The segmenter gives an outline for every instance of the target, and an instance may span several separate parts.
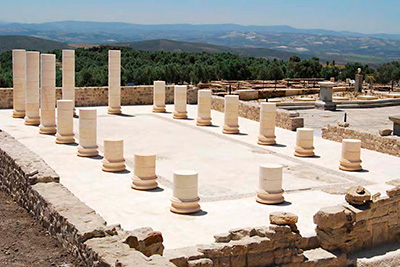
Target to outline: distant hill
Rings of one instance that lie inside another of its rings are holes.
[[[60,42],[43,39],[35,37],[27,36],[21,36],[7,35],[5,36],[0,36],[0,53],[14,49],[18,49],[35,50],[43,52],[47,52],[56,49],[61,49],[70,48],[68,44]]]
[[[243,56],[263,57],[268,58],[274,58],[288,60],[291,56],[299,54],[288,52],[265,48],[235,48],[224,46],[203,43],[187,42],[162,39],[158,40],[153,40],[133,42],[116,43],[115,46],[122,46],[129,47],[136,50],[149,51],[183,52],[202,53],[200,52],[215,53],[226,53],[237,54]],[[302,58],[307,58],[312,57],[309,55],[301,55]]]

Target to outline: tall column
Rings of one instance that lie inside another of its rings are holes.
[[[197,126],[208,126],[212,125],[211,120],[211,94],[212,96],[211,90],[199,90],[198,93],[198,115],[197,120],[196,122]]]
[[[39,130],[40,134],[56,134],[55,114],[56,94],[55,88],[56,84],[56,58],[54,54],[41,54],[41,99],[40,122]]]
[[[25,125],[37,126],[40,124],[39,107],[39,52],[28,51],[26,54],[26,77],[25,100]]]
[[[62,95],[64,100],[72,100],[74,105],[74,116],[75,114],[75,51],[73,50],[62,50]]]
[[[174,119],[186,119],[187,117],[187,86],[185,85],[175,85],[174,90],[174,106],[175,110],[173,116]]]
[[[262,204],[276,204],[284,202],[282,183],[283,169],[282,165],[278,164],[274,164],[265,164],[260,166],[259,171],[259,186],[256,197],[256,201]]]
[[[103,163],[102,170],[108,172],[120,172],[125,170],[126,169],[125,165],[125,161],[123,153],[123,140],[119,140],[107,139],[105,140],[104,141],[104,157],[102,163]]]
[[[97,135],[97,109],[79,109],[79,143],[77,155],[83,157],[93,157],[98,156]]]
[[[225,99],[224,110],[224,120],[223,133],[228,134],[235,134],[239,133],[238,117],[239,109],[239,96],[235,95],[226,95],[224,101]]]
[[[297,128],[296,141],[296,143],[294,155],[298,157],[311,157],[315,155],[314,152],[313,140],[314,130],[309,128]]]
[[[361,141],[356,139],[343,139],[342,142],[342,149],[340,162],[339,169],[346,171],[357,171],[362,170],[361,163],[362,162],[360,158],[361,152]]]
[[[276,144],[275,127],[276,105],[275,103],[262,103],[260,107],[260,122],[259,127],[258,144],[263,145],[274,145]]]
[[[137,153],[134,157],[134,174],[132,178],[132,188],[139,190],[149,190],[154,189],[158,187],[157,181],[156,170],[156,154],[151,154]]]
[[[56,143],[59,144],[70,144],[75,142],[73,128],[73,104],[72,100],[58,100],[57,103],[57,124]]]
[[[199,200],[198,193],[198,173],[194,171],[186,170],[176,171],[173,174],[173,196],[171,199],[171,205],[170,210],[173,212],[183,214],[188,214],[196,212],[200,210]]]
[[[120,87],[121,81],[121,50],[109,50],[108,53],[108,110],[108,114],[121,114],[121,85]]]
[[[154,81],[153,90],[153,112],[156,113],[161,113],[166,112],[165,99],[165,81]]]
[[[12,50],[13,72],[13,118],[25,118],[25,97],[26,75],[26,50]]]

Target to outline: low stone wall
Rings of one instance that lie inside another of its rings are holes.
[[[276,113],[276,126],[282,128],[294,131],[299,128],[304,126],[304,119],[298,116],[300,115],[296,112],[278,109]],[[260,105],[256,103],[251,103],[243,101],[239,101],[239,116],[252,120],[259,121]],[[212,96],[212,109],[222,112],[224,112],[224,98],[216,96]]]
[[[72,251],[75,256],[80,258],[89,266],[145,266],[150,265],[173,266],[170,262],[158,254],[162,254],[163,250],[161,233],[155,232],[148,228],[143,230],[139,229],[133,232],[125,232],[117,225],[107,226],[106,221],[93,210],[84,204],[67,189],[59,183],[59,177],[43,160],[12,137],[0,130],[0,189],[10,194],[17,203],[29,211],[50,233],[56,237],[63,246]],[[143,253],[151,257],[146,257]]]
[[[108,87],[77,87],[75,90],[76,107],[85,106],[108,106]],[[121,86],[121,105],[153,105],[153,86],[147,86]],[[13,92],[12,88],[0,88],[0,109],[13,109]],[[188,92],[187,96],[189,105],[197,103],[197,91],[198,89],[192,86],[188,86]],[[169,84],[166,88],[166,103],[171,105],[174,101],[174,86]],[[62,99],[62,88],[56,88],[56,96],[57,100]]]
[[[400,137],[393,136],[389,136],[383,137],[377,134],[365,131],[358,130],[347,127],[342,127],[333,125],[329,125],[322,129],[322,136],[323,138],[339,142],[342,142],[343,139],[357,139],[361,140],[361,146],[364,148],[396,156],[400,157]]]
[[[400,240],[400,187],[387,190],[387,196],[378,198],[359,206],[347,204],[324,208],[314,215],[314,221],[317,225],[316,232],[322,248],[329,250],[339,250],[346,253],[358,251],[363,249],[381,244]]]

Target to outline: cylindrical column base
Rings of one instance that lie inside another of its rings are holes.
[[[189,214],[197,212],[201,210],[199,203],[200,198],[189,200],[191,201],[183,201],[177,198],[172,197],[171,199],[171,203],[170,210],[171,211],[175,213],[182,214]]]
[[[165,106],[163,107],[157,106],[153,106],[152,112],[155,113],[164,113],[166,112],[166,108]]]
[[[222,132],[225,134],[237,134],[241,131],[239,131],[239,126],[232,126],[224,125],[223,128]]]
[[[118,115],[122,114],[122,112],[121,108],[114,108],[108,107],[108,109],[107,113],[111,115]]]
[[[102,170],[106,172],[120,172],[125,170],[126,169],[125,164],[125,160],[123,156],[123,140],[104,140],[104,157],[102,161],[103,165],[102,166]]]
[[[53,135],[57,132],[56,127],[57,126],[40,126],[39,131],[40,134]]]
[[[211,126],[212,124],[211,118],[197,118],[196,123],[197,126]]]
[[[68,135],[62,135],[58,133],[56,135],[56,143],[59,144],[71,144],[75,143],[74,134]]]
[[[283,192],[285,191],[281,190],[280,192],[273,192],[275,193],[268,192],[264,190],[257,190],[256,193],[257,193],[256,197],[256,201],[259,203],[264,204],[276,204],[283,203],[284,201]]]
[[[28,126],[39,126],[40,124],[40,120],[39,116],[38,118],[29,118],[25,116],[25,120],[24,124]]]
[[[314,151],[313,140],[313,136],[314,132],[313,129],[305,128],[297,128],[296,143],[294,154],[295,156],[300,157],[312,157],[315,155]]]
[[[15,118],[24,118],[25,116],[25,111],[19,111],[13,110],[13,112],[12,117]]]
[[[157,180],[156,171],[155,173],[156,165],[156,154],[135,154],[134,173],[132,179],[132,188],[138,190],[150,190],[154,189],[158,187]]]
[[[79,145],[77,149],[78,149],[77,155],[81,157],[95,157],[99,155],[98,150],[98,146],[92,147],[84,147],[80,145]]]
[[[259,134],[257,143],[260,145],[275,145],[276,143],[276,135],[267,137],[262,135],[260,135]]]
[[[186,119],[188,118],[186,110],[185,112],[180,112],[174,111],[173,116],[174,119]]]
[[[360,155],[361,153],[361,141],[356,139],[343,139],[342,142],[342,151],[339,168],[340,170],[349,171],[358,171],[362,170]]]

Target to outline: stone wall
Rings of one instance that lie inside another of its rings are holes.
[[[282,128],[294,131],[298,128],[304,126],[304,118],[300,117],[297,112],[289,111],[278,109],[276,113],[276,126]],[[256,103],[251,103],[243,101],[239,101],[239,116],[252,120],[259,121],[260,105]],[[222,112],[224,112],[224,98],[215,96],[212,96],[212,109]]]
[[[108,87],[85,87],[81,88],[77,87],[75,90],[76,107],[85,106],[108,106]],[[153,105],[153,86],[147,86],[121,86],[121,105]],[[0,109],[13,109],[13,93],[12,88],[0,88]],[[197,103],[197,87],[189,86],[187,95],[189,104],[193,104]],[[172,104],[174,100],[174,86],[169,84],[166,88],[166,104]],[[56,96],[57,100],[62,98],[62,92],[61,88],[56,88]]]
[[[389,136],[383,137],[379,135],[370,132],[353,129],[348,127],[344,127],[332,125],[328,125],[328,126],[322,129],[322,136],[323,138],[339,142],[342,142],[343,139],[357,139],[361,140],[361,144],[362,148],[364,148],[396,156],[400,157],[400,137],[393,136]]]
[[[42,226],[58,239],[61,244],[72,252],[76,257],[80,257],[88,266],[116,266],[140,266],[154,265],[165,266],[173,266],[169,261],[157,254],[162,254],[163,250],[161,233],[155,232],[150,228],[141,229],[131,232],[124,231],[117,225],[107,226],[106,221],[93,210],[84,204],[67,189],[59,183],[59,177],[43,160],[12,137],[0,130],[0,189],[10,194],[17,203],[29,211],[31,215],[38,219]]]
[[[400,240],[400,186],[386,191],[388,196],[375,198],[362,205],[352,205],[347,203],[342,205],[324,208],[314,215],[314,221],[317,225],[316,232],[322,248],[329,250],[339,250],[346,253],[358,251],[363,249],[381,244]]]

